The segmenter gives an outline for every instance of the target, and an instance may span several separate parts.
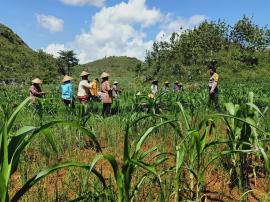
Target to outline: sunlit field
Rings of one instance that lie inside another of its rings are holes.
[[[123,91],[120,98],[113,100],[112,115],[106,119],[101,116],[102,102],[90,102],[86,105],[81,105],[77,100],[75,109],[66,108],[59,97],[59,89],[52,85],[43,85],[43,89],[49,93],[33,105],[27,98],[28,94],[27,86],[6,86],[1,89],[1,171],[1,182],[7,195],[0,195],[3,201],[5,196],[12,201],[35,201],[42,198],[42,201],[192,201],[237,201],[241,200],[258,201],[268,201],[270,184],[268,178],[270,169],[269,152],[269,115],[268,108],[270,100],[268,86],[261,87],[244,85],[240,87],[232,85],[221,86],[219,99],[222,109],[222,113],[216,113],[208,104],[208,92],[204,85],[185,85],[184,90],[176,94],[172,92],[160,93],[153,99],[148,97],[149,90],[145,88],[140,95],[136,95],[136,91]]]

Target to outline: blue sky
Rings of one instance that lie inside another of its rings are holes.
[[[180,26],[187,28],[191,28],[197,25],[201,22],[206,19],[212,20],[223,19],[228,23],[233,24],[244,15],[253,16],[254,21],[258,24],[262,26],[269,24],[270,15],[268,10],[270,7],[270,0],[127,0],[123,1],[115,0],[0,0],[0,22],[10,27],[33,49],[43,49],[47,52],[57,56],[58,50],[64,50],[71,49],[75,50],[82,63],[110,55],[124,55],[133,56],[143,59],[146,49],[151,48],[153,41],[162,38],[167,39],[173,31],[178,31]]]

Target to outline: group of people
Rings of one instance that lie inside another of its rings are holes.
[[[153,80],[152,82],[151,89],[151,93],[152,95],[156,95],[159,91],[160,90],[159,87],[158,80]],[[175,83],[174,81],[173,89],[172,87],[173,92],[177,93],[178,92],[182,89],[183,85],[177,81]],[[165,81],[163,85],[162,91],[165,92],[171,91],[170,90],[170,83],[169,81]]]
[[[100,91],[98,88],[99,79],[97,78],[90,82],[89,82],[88,78],[90,74],[86,71],[82,71],[80,75],[81,79],[78,87],[78,91],[77,95],[80,103],[85,104],[89,102],[90,100],[97,101],[101,100],[103,104],[102,116],[106,116],[110,115],[111,107],[113,100],[113,98],[117,98],[120,94],[120,89],[117,81],[114,81],[112,88],[109,81],[110,76],[107,72],[103,72],[100,77],[101,81]],[[214,105],[216,111],[221,112],[220,107],[218,101],[218,84],[219,76],[216,72],[216,66],[210,66],[210,77],[208,85],[209,89],[209,105]],[[74,101],[73,86],[71,82],[73,78],[67,75],[65,75],[62,81],[61,88],[61,95],[63,102],[66,106],[74,107]],[[40,85],[43,81],[37,78],[32,80],[32,84],[29,90],[30,92],[30,96],[34,102],[36,97],[41,97],[46,93],[41,90]],[[159,91],[158,80],[153,80],[151,87],[151,92],[150,96],[154,97]],[[182,89],[183,85],[177,81],[175,81],[172,90],[176,93]],[[170,91],[170,82],[165,81],[163,85],[162,91],[165,92]]]
[[[114,81],[112,88],[109,81],[110,76],[107,72],[103,72],[100,77],[101,83],[100,90],[98,87],[99,79],[97,78],[90,82],[89,82],[88,78],[90,74],[86,71],[82,71],[80,75],[81,81],[79,82],[77,95],[79,102],[83,104],[87,104],[90,100],[97,101],[102,101],[103,105],[102,116],[110,116],[111,106],[114,98],[119,97],[120,93],[120,89],[117,81]],[[65,105],[74,108],[74,101],[75,101],[72,82],[73,78],[67,75],[65,75],[62,81],[61,88],[61,97]],[[41,97],[46,93],[41,90],[40,85],[43,81],[38,78],[32,80],[32,84],[29,90],[30,92],[30,96],[34,102],[37,97]]]
[[[221,112],[221,111],[218,100],[218,84],[219,76],[216,71],[216,66],[214,65],[210,65],[209,67],[210,73],[210,77],[208,85],[209,95],[209,108],[212,104],[217,112]],[[158,93],[160,89],[159,90],[158,80],[153,80],[152,83],[151,88],[151,92],[149,95],[150,98],[154,98],[154,96]],[[176,93],[180,91],[183,87],[182,83],[180,83],[177,81],[175,81],[173,86],[172,91]],[[170,91],[170,83],[169,81],[165,81],[163,84],[162,92],[166,92]]]

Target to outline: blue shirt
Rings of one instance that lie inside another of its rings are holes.
[[[65,83],[61,85],[61,89],[62,99],[68,100],[72,100],[73,96],[73,88],[71,83],[69,82],[70,83]]]

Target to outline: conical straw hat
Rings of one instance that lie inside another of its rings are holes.
[[[118,84],[118,82],[116,81],[114,81],[114,84]]]
[[[110,76],[108,73],[104,72],[103,72],[100,77],[101,78],[105,78]]]
[[[80,75],[81,77],[84,76],[90,75],[91,74],[85,71],[82,71]]]
[[[62,81],[63,82],[69,81],[74,79],[73,78],[67,75],[65,75]]]
[[[42,80],[38,79],[40,78],[36,78],[32,80],[32,83],[37,84],[42,84],[43,83]]]

